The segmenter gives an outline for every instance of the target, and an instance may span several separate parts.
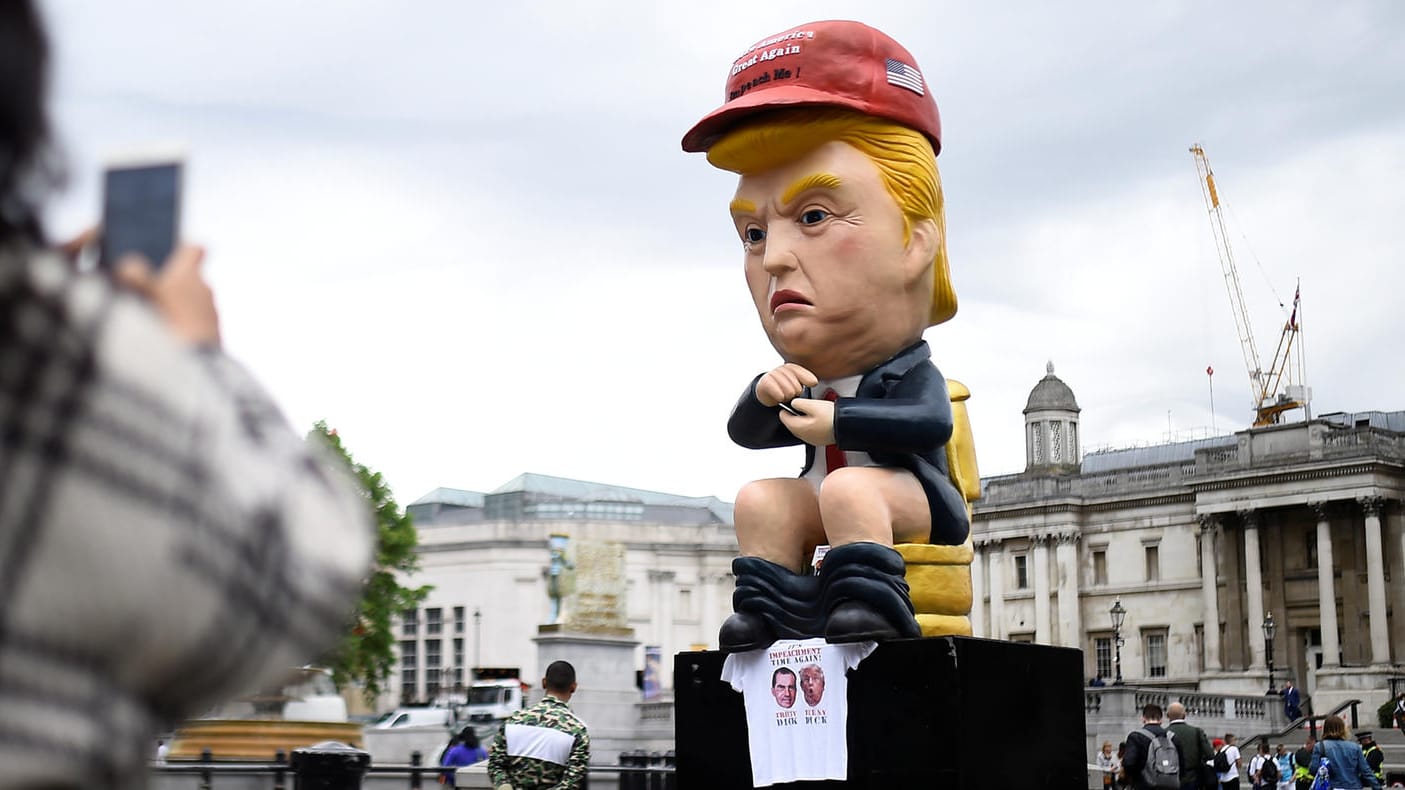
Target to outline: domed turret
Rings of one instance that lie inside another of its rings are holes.
[[[1052,470],[1078,466],[1081,460],[1078,436],[1079,409],[1072,389],[1054,374],[1054,366],[1051,360],[1046,367],[1046,376],[1031,390],[1025,410],[1027,471],[1039,469]]]

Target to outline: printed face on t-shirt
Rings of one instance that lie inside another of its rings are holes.
[[[800,675],[800,683],[805,702],[809,706],[814,707],[819,703],[823,695],[825,683],[822,669],[817,665],[811,665],[802,669]]]
[[[796,697],[796,675],[788,669],[783,668],[774,673],[771,691],[777,703],[781,707],[789,709],[794,705]]]

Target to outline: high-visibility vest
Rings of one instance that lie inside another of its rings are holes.
[[[1382,762],[1380,767],[1375,770],[1374,774],[1378,780],[1383,780],[1384,774],[1384,762]],[[1364,750],[1363,754],[1368,755],[1373,751],[1380,751],[1378,744],[1372,743],[1369,747]],[[1369,764],[1369,757],[1368,759],[1368,766]]]

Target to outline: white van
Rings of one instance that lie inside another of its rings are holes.
[[[368,727],[372,729],[387,729],[424,726],[435,726],[450,728],[455,724],[454,714],[451,708],[433,707],[413,707],[411,708],[400,708],[383,715]]]

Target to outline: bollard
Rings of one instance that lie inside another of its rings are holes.
[[[286,752],[282,749],[278,749],[275,754],[275,762],[277,766],[274,773],[274,781],[273,790],[285,790],[286,772],[288,761]]]
[[[308,747],[294,750],[291,762],[297,790],[358,790],[361,786],[362,778],[370,764],[370,757],[368,753],[339,742],[327,741]]]
[[[642,773],[630,771],[619,774],[619,790],[643,790],[644,786]],[[643,761],[639,756],[643,752],[629,751],[620,753],[620,766],[625,767],[642,767]]]
[[[651,770],[648,775],[648,790],[662,790],[663,786],[663,779],[662,772],[659,770],[662,766],[662,755],[656,751],[648,754],[648,765]]]
[[[410,778],[410,786],[411,790],[421,790],[422,786],[421,779],[421,767],[423,763],[423,755],[419,750],[413,750],[410,756],[411,773]]]
[[[212,749],[206,748],[201,751],[201,762],[205,764],[200,773],[200,782],[199,786],[200,790],[210,790],[212,781],[212,772],[208,765],[213,761]]]

